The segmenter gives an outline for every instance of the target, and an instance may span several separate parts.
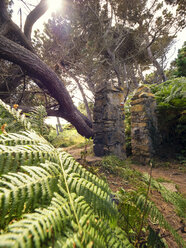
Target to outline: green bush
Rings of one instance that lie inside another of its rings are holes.
[[[186,77],[186,42],[184,42],[184,44],[182,48],[180,50],[179,48],[178,55],[178,56],[176,60],[177,69],[176,76],[180,77],[182,76]]]
[[[174,146],[176,152],[183,151],[186,144],[186,110],[185,112],[186,106],[186,78],[176,78],[165,82],[159,85],[155,85],[151,86],[151,90],[155,95],[157,102],[157,111],[159,131],[160,131],[162,138],[162,144],[168,144]]]

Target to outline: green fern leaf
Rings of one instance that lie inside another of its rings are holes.
[[[132,199],[133,203],[135,203],[136,207],[138,207],[141,211],[141,212],[145,211],[147,215],[149,215],[152,220],[152,222],[158,222],[158,224],[162,227],[163,227],[171,233],[175,239],[176,242],[182,247],[183,247],[186,245],[184,241],[181,237],[173,228],[165,219],[164,217],[155,205],[154,203],[148,200],[145,199],[147,198],[143,195],[138,195],[140,196],[137,196]]]
[[[36,207],[40,205],[40,206],[49,203],[53,196],[53,192],[57,190],[57,183],[60,172],[58,164],[50,163],[40,164],[41,167],[28,167],[26,166],[21,168],[25,173],[20,172],[16,173],[8,173],[7,175],[3,175],[0,181],[0,214],[1,218],[0,222],[0,226],[2,226],[10,221],[14,216],[19,217],[24,212],[32,210]]]

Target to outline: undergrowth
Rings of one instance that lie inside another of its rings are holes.
[[[80,136],[74,128],[69,129],[71,130],[65,129],[64,128],[62,133],[60,133],[57,137],[56,134],[52,140],[52,134],[51,137],[51,142],[56,148],[63,147],[68,147],[74,145],[80,145],[84,143],[84,139],[81,135]]]
[[[157,224],[171,233],[179,246],[184,248],[184,241],[169,224],[149,197],[151,188],[157,189],[165,198],[166,192],[151,178],[143,178],[141,174],[130,169],[127,163],[111,156],[103,159],[102,166],[103,171],[117,175],[133,184],[136,189],[129,192],[121,190],[115,195],[112,193],[106,182],[101,179],[84,168],[78,163],[67,153],[61,152],[39,134],[35,132],[26,117],[16,110],[9,107],[0,101],[0,111],[7,116],[8,130],[4,125],[0,137],[0,247],[21,247],[25,248],[56,247],[102,248],[129,247],[166,247],[166,244],[162,236],[154,230],[153,223]],[[180,197],[174,197],[169,194],[166,200],[183,210],[182,202]],[[11,126],[11,117],[14,122],[19,124],[14,132],[15,126]]]
[[[64,152],[60,152],[56,149],[45,139],[34,131],[27,119],[14,109],[9,108],[3,103],[1,103],[1,111],[10,113],[8,117],[19,121],[19,129],[15,132],[11,132],[11,126],[6,132],[5,128],[0,136],[0,217],[0,247],[21,247],[30,248],[34,247],[38,248],[43,247],[101,247],[133,247],[128,240],[125,233],[117,224],[118,218],[118,212],[115,204],[112,199],[110,190],[108,186],[105,182],[89,172],[78,163],[68,154]]]
[[[119,224],[126,233],[129,240],[135,247],[168,247],[165,240],[160,228],[168,230],[172,235],[180,247],[185,247],[185,244],[183,240],[166,220],[153,201],[153,194],[154,190],[158,190],[164,200],[172,204],[175,208],[175,212],[181,217],[185,218],[186,208],[186,201],[179,193],[173,192],[168,191],[161,183],[154,179],[150,176],[146,174],[145,175],[135,170],[130,168],[129,161],[123,161],[119,160],[116,156],[108,156],[103,158],[102,162],[100,164],[100,171],[104,171],[105,174],[112,174],[120,177],[124,185],[126,181],[128,182],[127,186],[131,185],[130,190],[126,190],[122,189],[117,192],[114,196],[114,201],[118,204],[119,214]],[[156,226],[160,227],[157,232]]]

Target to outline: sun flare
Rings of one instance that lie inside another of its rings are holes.
[[[62,2],[64,1],[60,0],[47,0],[49,10],[52,12],[56,12],[60,10],[62,7]]]

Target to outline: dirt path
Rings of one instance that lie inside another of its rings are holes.
[[[170,184],[170,187],[171,187],[171,181],[172,182],[177,186],[176,188],[185,198],[186,196],[186,172],[182,172],[180,169],[172,168],[164,168],[158,167],[160,168],[153,168],[152,171],[152,175],[154,179],[160,178],[170,181],[170,183],[162,183],[165,185],[163,186],[168,186],[168,184]],[[132,164],[131,167],[143,173],[149,173],[150,171],[150,167],[141,165]],[[170,188],[170,190],[174,191],[173,187],[172,189]]]
[[[152,173],[153,178],[157,179],[159,178],[163,179],[169,183],[163,183],[165,187],[169,187],[171,191],[176,191],[178,190],[185,198],[186,196],[186,170],[185,172],[179,169],[179,167],[183,167],[184,169],[184,165],[178,165],[174,164],[176,165],[171,165],[176,168],[164,167],[153,168]],[[65,148],[64,150],[71,154],[73,157],[79,161],[81,161],[81,153],[85,149],[81,148],[76,148],[72,147]],[[150,172],[150,168],[151,167],[138,164],[130,164],[130,167],[142,173],[148,173]],[[102,158],[91,155],[86,157],[87,164],[88,163],[93,163],[99,161],[101,161],[101,159]],[[111,180],[113,183],[113,187],[115,190],[122,186],[121,182],[115,178],[111,176]],[[171,186],[171,181],[174,185]],[[175,185],[176,186],[176,187],[174,190]]]

